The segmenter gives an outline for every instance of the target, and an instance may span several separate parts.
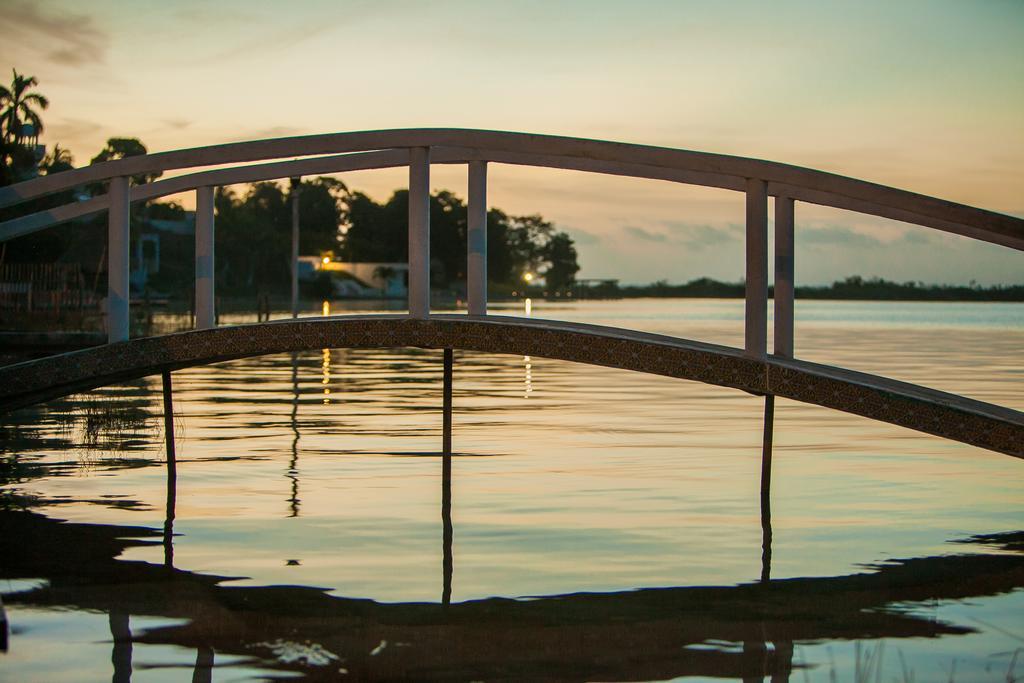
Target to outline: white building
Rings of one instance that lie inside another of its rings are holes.
[[[408,291],[408,264],[403,262],[346,262],[334,261],[328,257],[308,256],[299,256],[299,279],[305,281],[312,280],[322,273],[330,274],[335,294],[340,297],[367,298],[406,298]]]

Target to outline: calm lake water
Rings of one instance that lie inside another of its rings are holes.
[[[1007,681],[1024,674],[1024,461],[783,398],[776,401],[769,557],[759,497],[763,399],[728,389],[636,373],[519,356],[455,352],[450,571],[446,573],[441,444],[441,350],[330,350],[247,359],[173,373],[177,465],[173,503],[169,507],[160,378],[149,378],[17,412],[0,426],[0,589],[11,629],[6,653],[0,655],[0,679],[15,681],[226,681],[301,676],[312,679],[591,680],[723,679],[817,681]],[[799,302],[796,356],[905,380],[1024,410],[1024,304]],[[533,301],[532,316],[619,326],[738,346],[742,344],[742,300]],[[506,304],[493,311],[522,315],[522,304]]]

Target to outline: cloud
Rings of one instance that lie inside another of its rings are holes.
[[[920,230],[913,230],[905,232],[900,238],[900,241],[909,244],[918,245],[935,244],[937,241],[935,235],[927,234]]]
[[[665,224],[675,237],[674,241],[679,243],[693,250],[699,250],[709,247],[717,246],[737,241],[741,238],[743,231],[740,225],[728,224],[717,226],[706,224],[694,224],[679,222],[669,222]]]
[[[563,230],[568,233],[575,243],[582,245],[593,245],[597,244],[601,241],[599,236],[582,229],[571,227],[567,227]]]
[[[43,54],[48,61],[67,66],[79,66],[103,62],[111,38],[94,24],[92,17],[63,10],[59,13],[45,10],[40,3],[17,1],[6,6],[4,12],[5,26],[4,30],[5,40]]]
[[[670,221],[661,221],[658,225],[662,230],[629,225],[623,228],[630,238],[641,241],[666,245],[672,248],[679,247],[691,252],[716,249],[728,245],[742,245],[745,238],[745,227],[737,223],[707,224]],[[909,246],[919,247],[938,243],[941,239],[938,235],[928,234],[920,230],[911,230],[895,233],[890,237],[881,238],[844,225],[826,225],[822,226],[798,226],[796,234],[797,247],[812,248],[838,247],[850,250],[871,250],[888,247]]]
[[[96,134],[104,128],[100,123],[88,120],[75,118],[65,117],[47,126],[47,131],[51,137],[67,139],[78,139]]]
[[[823,246],[841,246],[853,248],[878,248],[885,244],[880,240],[867,234],[855,231],[845,226],[807,227],[798,226],[795,235],[796,244],[800,245]]]
[[[193,125],[193,121],[185,119],[180,119],[176,118],[174,119],[166,119],[163,121],[166,125],[166,126],[175,130],[181,130]]]
[[[635,226],[625,226],[624,229],[630,236],[640,240],[654,242],[663,243],[668,241],[668,237],[664,234],[651,232],[643,228]]]
[[[293,50],[302,44],[332,32],[351,31],[355,26],[382,11],[387,13],[387,9],[378,9],[378,0],[369,0],[363,3],[326,3],[313,9],[309,6],[289,16],[281,13],[276,5],[271,4],[265,13],[247,7],[247,26],[256,28],[255,32],[247,34],[244,39],[233,44],[224,43],[224,47],[213,54],[202,58],[203,62],[218,62],[226,60],[248,58],[254,55],[266,55]],[[201,17],[190,17],[192,22],[201,25],[209,25],[210,21]],[[238,21],[238,16],[220,16],[229,21]]]
[[[639,240],[656,243],[678,245],[690,251],[699,251],[706,248],[739,242],[744,234],[741,226],[734,224],[713,225],[709,224],[695,224],[672,221],[663,221],[659,224],[665,228],[667,232],[654,231],[636,226],[625,226],[624,230],[632,237]]]

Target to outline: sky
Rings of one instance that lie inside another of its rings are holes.
[[[35,76],[52,104],[44,113],[43,143],[70,148],[78,165],[88,163],[110,136],[138,137],[153,151],[287,135],[407,127],[468,127],[607,139],[762,158],[825,170],[1024,217],[1024,0],[787,1],[481,1],[294,0],[289,3],[242,1],[0,0],[0,66]],[[489,202],[512,214],[541,214],[575,238],[584,277],[615,277],[627,282],[684,281],[703,276],[736,281],[743,276],[743,196],[733,192],[564,171],[491,166]],[[851,275],[945,283],[1024,284],[1024,253],[935,231],[837,210],[797,204],[797,284],[820,284]],[[382,200],[407,181],[403,170],[346,173],[346,184]],[[435,168],[431,184],[465,196],[465,168]]]

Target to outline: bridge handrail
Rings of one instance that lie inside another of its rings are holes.
[[[131,187],[131,202],[143,201],[194,189],[206,185],[227,185],[288,177],[407,166],[408,156],[404,149],[375,152],[351,153],[196,172]],[[472,149],[441,147],[434,151],[432,162],[439,164],[460,164],[474,159],[501,163],[556,168],[669,181],[742,191],[743,180],[733,176],[702,173],[637,164],[617,163],[535,154],[486,152]],[[768,184],[768,195],[787,196],[796,200],[869,214],[932,228],[1024,251],[1024,240],[991,233],[973,226],[942,219],[925,217],[906,210],[868,203],[851,198],[773,182]],[[89,199],[26,215],[0,223],[0,242],[35,232],[60,223],[104,211],[109,207],[108,195],[97,195]]]
[[[1024,219],[814,169],[758,159],[653,146],[546,135],[466,129],[401,129],[313,135],[233,143],[150,154],[100,163],[0,188],[0,208],[34,198],[111,178],[205,166],[259,161],[276,158],[349,153],[404,148],[458,148],[469,152],[464,159],[452,159],[438,163],[457,163],[471,158],[487,161],[568,168],[590,165],[603,168],[599,172],[667,180],[738,190],[748,178],[767,182],[769,194],[901,220],[1024,250]],[[673,178],[667,171],[685,172],[685,177]]]

